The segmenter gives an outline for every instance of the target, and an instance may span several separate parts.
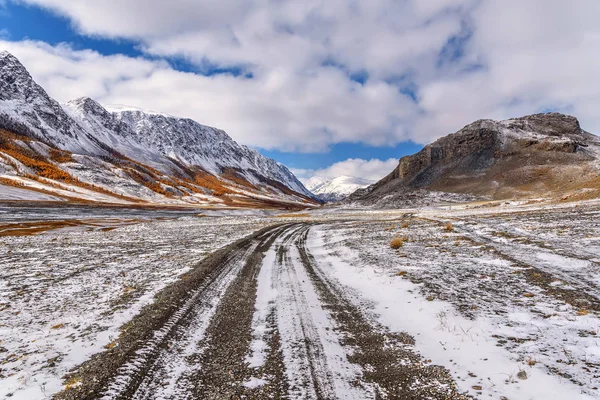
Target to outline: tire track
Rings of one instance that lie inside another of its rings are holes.
[[[404,400],[431,399],[467,399],[471,397],[459,392],[448,370],[440,366],[428,364],[414,349],[414,339],[406,333],[393,333],[373,321],[350,300],[344,289],[327,278],[312,255],[308,251],[306,244],[309,227],[300,234],[296,243],[301,262],[317,290],[321,301],[330,312],[331,318],[335,321],[337,330],[342,338],[343,345],[354,350],[348,360],[362,367],[361,385],[374,388],[374,399]]]
[[[57,394],[56,399],[126,399],[143,400],[192,399],[213,400],[230,399],[343,400],[384,399],[465,399],[457,390],[445,368],[428,365],[413,350],[414,339],[405,334],[393,334],[376,324],[350,300],[343,288],[328,279],[306,247],[306,238],[311,226],[305,223],[295,223],[265,229],[210,256],[185,278],[164,290],[152,304],[126,326],[116,346],[82,365],[69,379],[78,378],[72,388]]]
[[[275,235],[284,228],[277,226],[263,229],[214,253],[201,262],[194,270],[184,275],[182,279],[162,290],[156,297],[155,302],[146,307],[131,321],[123,327],[121,336],[112,344],[110,349],[93,357],[65,377],[66,389],[54,396],[55,399],[77,400],[106,399],[133,399],[142,383],[146,382],[137,398],[154,398],[149,388],[156,387],[163,378],[160,361],[173,358],[169,355],[169,347],[184,335],[190,339],[202,333],[192,329],[201,327],[198,323],[210,308],[206,306],[219,301],[218,296],[227,285],[227,279],[239,273],[240,265],[253,256],[262,243]]]

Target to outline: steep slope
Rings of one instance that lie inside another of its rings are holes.
[[[117,120],[130,127],[130,131],[124,131],[125,136],[132,132],[136,142],[165,156],[169,156],[186,165],[195,165],[213,174],[222,173],[228,169],[234,169],[255,185],[274,180],[283,184],[289,189],[307,196],[312,195],[306,189],[288,169],[274,160],[263,156],[255,150],[240,145],[231,139],[224,131],[199,124],[191,119],[179,118],[157,113],[149,113],[137,110],[119,108],[114,110],[113,114]]]
[[[0,52],[0,178],[4,185],[18,186],[71,200],[137,203],[248,207],[294,207],[318,204],[312,196],[287,168],[232,140],[225,132],[201,125],[191,120],[141,111],[121,110],[110,112],[92,99],[81,98],[62,106],[54,100],[38,85],[15,57],[6,52]]]
[[[306,184],[307,189],[309,190],[320,199],[326,202],[332,202],[341,201],[351,194],[358,190],[367,187],[374,182],[352,176],[341,176],[331,180],[327,180],[319,177],[312,177]]]
[[[36,83],[22,64],[10,53],[3,51],[0,55],[0,121],[2,128],[26,135],[62,149],[81,154],[108,155],[109,151],[86,132],[66,114],[61,105],[50,97],[41,86]]]
[[[463,194],[495,199],[546,197],[554,199],[600,197],[600,138],[582,130],[576,117],[555,113],[533,115],[503,121],[483,120],[472,123],[455,133],[439,139],[414,155],[401,158],[398,167],[389,175],[371,187],[355,192],[348,200],[366,204],[378,204],[384,206],[391,206],[402,203],[407,196],[417,200],[413,194],[422,191],[432,191]]]

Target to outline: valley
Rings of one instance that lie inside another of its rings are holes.
[[[128,106],[103,105],[86,96],[60,104],[39,85],[15,56],[2,50],[0,64],[0,397],[13,400],[222,399],[355,400],[456,399],[600,399],[600,139],[582,128],[576,117],[552,111],[503,120],[481,119],[423,146],[414,154],[386,160],[346,159],[326,167],[290,168],[232,139],[225,131],[185,118]],[[342,147],[367,153],[376,147],[338,140]],[[266,145],[261,151],[280,156],[284,150]],[[320,152],[328,146],[307,147]]]
[[[2,207],[0,214],[1,225],[31,222],[84,221],[76,225],[63,225],[30,236],[15,232],[0,236],[2,274],[0,331],[2,396],[17,399],[119,399],[238,398],[339,399],[597,398],[600,367],[598,336],[600,328],[600,251],[599,202],[590,201],[563,205],[520,202],[470,203],[390,210],[329,208],[291,213],[272,211],[158,211],[110,209],[47,209]]]

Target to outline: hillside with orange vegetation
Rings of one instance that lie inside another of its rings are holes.
[[[130,181],[128,185],[137,185],[140,190],[146,190],[146,198],[125,193],[86,179],[85,175],[77,175],[85,168],[77,159],[89,160],[87,156],[77,156],[68,151],[57,149],[29,137],[0,128],[0,165],[3,169],[0,179],[0,186],[10,186],[58,196],[68,201],[94,202],[94,194],[100,195],[100,202],[112,203],[155,204],[187,204],[191,205],[266,208],[294,208],[295,204],[262,198],[264,191],[247,180],[235,170],[229,169],[218,177],[197,167],[193,172],[190,168],[178,176],[168,176],[152,167],[142,164],[117,153],[110,157],[103,157],[102,161],[108,165],[103,174],[114,174],[123,176]],[[189,200],[198,195],[207,200],[202,204]],[[191,198],[186,202],[185,197]],[[256,197],[251,196],[254,191]]]
[[[9,53],[0,51],[0,177],[4,185],[17,186],[22,189],[52,194],[68,200],[145,204],[210,207],[271,207],[278,204],[281,208],[318,206],[311,194],[286,167],[252,149],[237,143],[222,130],[202,125],[189,119],[124,107],[109,110],[86,96],[61,105],[36,83],[23,65]],[[4,190],[0,187],[0,202]]]

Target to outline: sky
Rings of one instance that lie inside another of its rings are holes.
[[[121,104],[164,112],[226,130],[233,139],[289,166],[301,179],[347,175],[376,180],[391,172],[400,157],[417,151],[424,145],[481,118],[503,119],[556,110],[577,116],[585,130],[600,134],[600,8],[597,0],[309,0],[103,0],[0,0],[0,50],[8,50],[19,58],[39,84],[61,103],[86,95],[105,105]]]

